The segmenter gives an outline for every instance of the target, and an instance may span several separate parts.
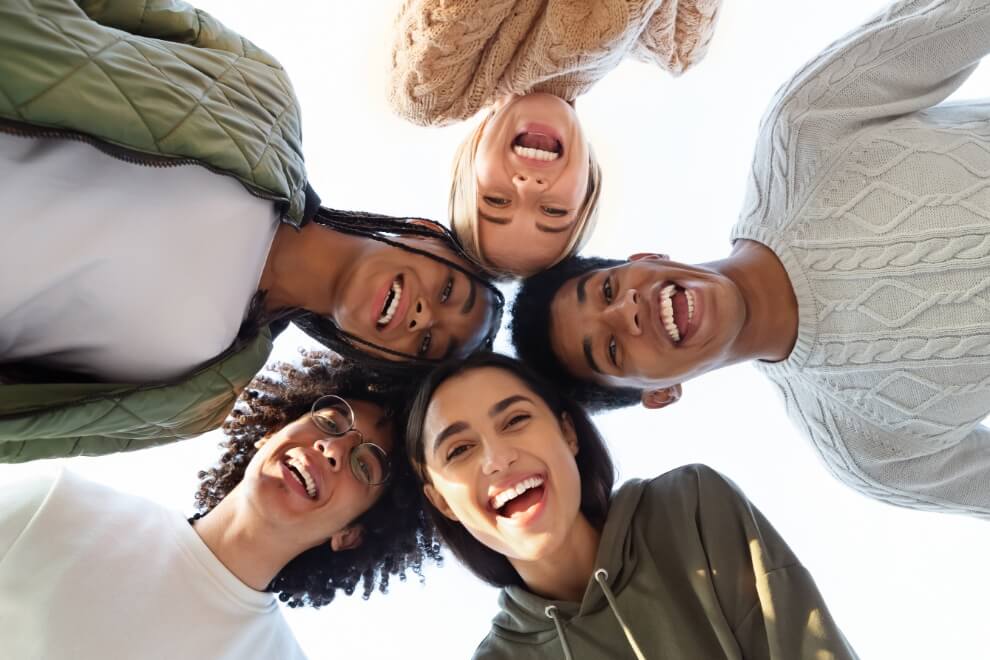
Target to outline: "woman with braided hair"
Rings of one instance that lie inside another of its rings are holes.
[[[200,473],[196,515],[191,520],[142,498],[116,492],[64,471],[56,476],[0,486],[0,590],[19,597],[0,602],[0,633],[6,657],[83,658],[109,657],[246,659],[303,657],[278,609],[274,595],[291,606],[328,606],[339,590],[349,595],[359,589],[365,599],[376,589],[386,592],[391,575],[420,574],[424,561],[439,559],[439,547],[419,505],[418,484],[402,454],[395,421],[396,381],[322,352],[305,354],[301,366],[281,364],[253,381],[224,425],[223,454],[215,466]],[[44,634],[30,634],[43,614]]]
[[[7,250],[0,269],[0,299],[0,461],[24,461],[45,457],[127,451],[197,435],[220,426],[238,394],[266,362],[274,337],[291,319],[332,350],[387,368],[405,368],[490,345],[499,324],[502,295],[473,268],[447,230],[436,223],[325,209],[308,182],[301,149],[300,112],[288,76],[275,59],[204,13],[176,0],[98,2],[63,0],[41,4],[20,0],[5,4],[0,46],[0,224]]]
[[[440,125],[465,120],[483,110],[487,113],[462,143],[455,154],[449,206],[449,224],[469,255],[491,273],[503,276],[530,276],[577,252],[589,240],[597,219],[602,173],[573,107],[575,101],[630,54],[678,76],[705,57],[716,22],[721,0],[600,0],[596,2],[572,2],[564,0],[476,0],[456,2],[437,0],[407,0],[400,11],[393,47],[389,100],[396,113],[417,125]]]

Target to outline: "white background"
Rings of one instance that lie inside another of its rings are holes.
[[[833,480],[786,418],[778,396],[754,369],[743,364],[689,382],[678,405],[664,411],[624,410],[597,418],[624,478],[653,476],[685,463],[704,462],[730,476],[768,516],[815,577],[839,625],[864,659],[962,659],[990,657],[986,644],[986,593],[990,583],[990,526],[980,520],[903,510],[866,499]],[[683,262],[706,261],[728,254],[727,235],[740,207],[758,122],[772,94],[803,62],[887,4],[878,0],[759,0],[727,0],[708,59],[678,80],[642,63],[626,62],[577,103],[578,111],[605,171],[602,220],[586,253],[617,257],[644,250],[664,252]],[[444,219],[450,158],[467,125],[435,130],[412,127],[390,116],[385,100],[385,82],[396,2],[199,0],[199,5],[279,58],[292,76],[304,113],[305,149],[311,181],[327,206]],[[468,658],[496,610],[495,593],[449,559],[443,568],[427,570],[425,586],[413,578],[367,600],[343,597],[323,610],[285,612],[303,647],[313,658]],[[71,468],[86,476],[191,513],[197,471],[215,462],[217,434],[133,454],[67,461]],[[287,332],[279,339],[275,358],[292,359],[298,346],[310,343],[297,332]],[[978,70],[958,97],[985,96],[989,73]],[[45,465],[0,466],[0,480],[26,474]]]

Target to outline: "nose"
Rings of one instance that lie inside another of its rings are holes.
[[[483,460],[482,469],[484,474],[491,475],[507,469],[514,463],[518,456],[516,450],[510,443],[499,441],[490,442],[486,440],[483,444]]]
[[[328,460],[332,471],[337,472],[347,465],[349,453],[353,447],[361,442],[361,437],[358,431],[352,430],[342,436],[330,438],[324,438],[319,440],[314,443],[314,447]]]
[[[540,174],[534,175],[518,172],[512,176],[513,183],[520,192],[530,191],[541,192],[547,188],[548,182],[545,176]]]
[[[605,309],[603,314],[605,322],[615,330],[626,332],[633,336],[639,336],[642,332],[639,316],[639,295],[637,289],[629,288]]]
[[[431,309],[427,300],[420,296],[411,307],[409,315],[407,319],[407,329],[411,332],[417,332],[432,327],[434,323]]]

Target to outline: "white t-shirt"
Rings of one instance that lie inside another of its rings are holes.
[[[232,343],[257,287],[279,219],[273,203],[250,194],[237,180],[194,165],[159,168],[136,165],[113,158],[88,144],[64,139],[27,138],[0,133],[0,362],[31,361],[36,364],[88,374],[105,381],[135,383],[162,381],[177,377],[221,353]]]
[[[56,476],[0,485],[0,657],[10,660],[135,660],[232,660],[305,658],[271,594],[250,589],[220,563],[182,515],[142,498],[123,494],[61,470]]]

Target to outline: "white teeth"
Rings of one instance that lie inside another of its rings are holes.
[[[674,342],[680,342],[680,334],[675,322],[673,312],[672,297],[676,289],[676,285],[670,284],[662,288],[660,295],[660,314],[662,323],[668,334]]]
[[[317,493],[315,482],[303,463],[294,458],[290,458],[286,463],[298,471],[298,474],[294,473],[292,474],[298,478],[301,475],[303,479],[300,483],[303,485],[309,497],[315,499]]]
[[[498,510],[508,502],[512,500],[533,488],[543,485],[544,481],[543,477],[531,477],[511,486],[491,497],[489,501],[493,509]]]
[[[685,290],[685,294],[687,302],[688,310],[688,322],[690,323],[693,318],[694,309],[695,305],[694,296],[693,292],[689,290]]]
[[[560,154],[555,152],[521,146],[519,145],[513,145],[513,152],[521,157],[545,161],[552,161],[559,158]]]
[[[388,324],[392,319],[398,307],[402,294],[402,287],[397,278],[392,284],[391,291],[391,301],[388,302],[377,321],[377,326],[383,326]]]

